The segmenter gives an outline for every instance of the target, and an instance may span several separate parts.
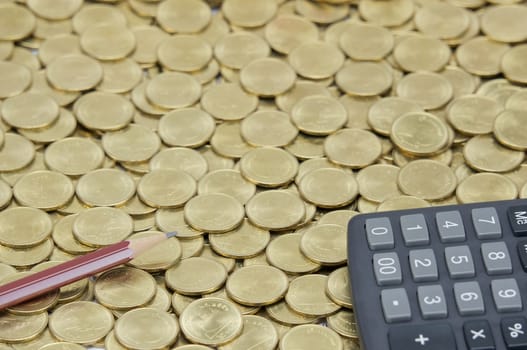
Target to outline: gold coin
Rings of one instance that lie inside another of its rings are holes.
[[[361,170],[357,175],[356,179],[358,183],[361,196],[368,200],[379,203],[384,201],[389,198],[397,196],[401,194],[397,186],[396,180],[399,173],[399,168],[395,166],[386,164],[376,164]]]
[[[196,33],[202,31],[209,23],[211,19],[211,11],[205,2],[196,0],[186,0],[182,1],[178,0],[170,0],[162,3],[157,7],[156,19],[160,26],[168,33]]]
[[[59,116],[59,108],[57,103],[49,96],[41,93],[26,92],[16,96],[8,98],[3,102],[1,111],[4,121],[13,127],[25,129],[33,129],[46,127],[52,124]]]
[[[196,191],[196,183],[194,179],[184,171],[169,169],[154,170],[142,177],[138,185],[137,190],[138,195],[141,200],[148,205],[153,207],[162,208],[178,207],[184,205],[189,199],[193,197]]]
[[[463,69],[456,66],[447,66],[440,74],[448,80],[451,84],[453,88],[453,94],[454,98],[459,98],[465,95],[474,93],[477,87],[480,83],[480,78],[469,73]]]
[[[187,107],[193,105],[199,99],[201,92],[201,86],[197,80],[189,74],[173,72],[164,72],[151,79],[146,86],[146,98],[155,105],[168,109],[181,108]]]
[[[249,144],[244,141],[241,135],[241,127],[239,122],[226,122],[217,126],[215,132],[210,140],[210,144],[214,152],[223,157],[240,158],[249,151],[253,149]]]
[[[495,41],[483,36],[478,36],[464,43],[457,48],[456,53],[456,58],[460,66],[460,67],[473,74],[480,76],[492,76],[500,73],[502,57],[510,48],[508,44]]]
[[[233,303],[219,298],[203,298],[194,301],[184,310],[180,317],[180,323],[181,329],[186,338],[196,343],[214,346],[222,345],[236,338],[241,334],[243,327],[243,320],[241,314]]]
[[[302,236],[300,244],[300,248],[303,254],[310,259],[322,265],[339,265],[345,263],[347,256],[346,247],[347,237],[346,228],[339,225],[328,224],[324,225],[318,225],[308,229]]]
[[[41,347],[40,349],[49,350],[80,350],[84,349],[84,347],[78,344],[65,342],[57,342],[55,343],[48,344],[46,345]]]
[[[263,265],[254,265],[241,268],[232,273],[229,277],[226,284],[227,295],[235,301],[244,305],[259,306],[272,304],[281,299],[287,291],[289,283],[286,274],[275,267]],[[259,278],[254,278],[254,276],[259,276]]]
[[[230,258],[222,256],[218,254],[213,250],[209,244],[204,244],[204,246],[199,256],[200,257],[208,258],[216,261],[223,265],[227,272],[227,273],[231,273],[234,270],[236,262],[235,259]]]
[[[211,114],[214,117],[221,120],[236,120],[243,119],[253,111],[255,110],[258,105],[258,97],[247,93],[237,84],[229,83],[223,83],[212,86],[212,87],[205,91],[201,99],[201,104],[204,110]]]
[[[239,226],[243,219],[245,212],[242,204],[234,197],[221,193],[208,193],[199,195],[189,200],[185,206],[184,213],[186,222],[196,230],[213,233],[220,233],[229,231]]]
[[[377,211],[378,204],[379,203],[370,201],[362,197],[360,197],[357,201],[357,205],[356,209],[361,213],[372,213]]]
[[[53,224],[49,216],[43,210],[26,207],[17,207],[15,208],[8,208],[0,213],[0,244],[16,248],[27,248],[38,245],[46,240],[51,233]]]
[[[82,0],[64,1],[57,2],[55,1],[43,1],[29,0],[26,5],[36,14],[40,17],[50,20],[62,20],[70,18],[79,10],[82,5]]]
[[[198,194],[222,193],[234,197],[242,204],[244,204],[255,194],[256,186],[242,177],[239,171],[228,169],[222,169],[210,172],[199,181],[198,188]]]
[[[303,176],[309,172],[313,170],[324,168],[337,168],[341,169],[343,168],[334,163],[330,162],[327,158],[323,157],[324,158],[314,158],[306,160],[300,163],[298,173],[295,179],[295,184],[299,184]]]
[[[317,41],[319,33],[317,27],[311,22],[302,17],[294,15],[279,15],[265,26],[265,37],[270,46],[276,51],[283,54],[288,54],[297,47],[305,43]]]
[[[350,311],[346,310],[341,310],[335,314],[328,317],[327,322],[329,327],[341,335],[341,336],[353,339],[358,339],[358,333],[356,323],[354,318],[354,314]]]
[[[324,208],[333,208],[345,206],[353,201],[358,194],[358,185],[353,176],[344,170],[333,168],[320,168],[312,171],[303,176],[299,185],[299,191],[302,197],[307,201],[314,204],[319,207]]]
[[[341,307],[333,302],[327,296],[325,292],[328,277],[320,274],[312,274],[310,275],[304,275],[296,278],[290,282],[289,289],[285,297],[286,303],[294,310],[302,314],[313,316],[327,316],[337,311]]]
[[[304,160],[308,159],[319,158],[324,156],[324,152],[323,145],[325,138],[321,137],[314,137],[301,134],[298,134],[294,141],[285,147],[286,150],[295,156],[300,160]]]
[[[0,340],[9,343],[15,343],[26,342],[37,337],[45,330],[48,323],[48,315],[46,312],[33,315],[16,315],[5,312],[1,312],[0,315],[0,323],[4,324],[0,329]]]
[[[307,348],[311,347],[323,350],[343,350],[343,343],[339,335],[329,328],[319,325],[301,325],[293,328],[284,335],[280,341],[280,350],[292,350],[298,348]]]
[[[290,326],[295,325],[305,324],[314,322],[317,318],[313,316],[302,315],[302,314],[296,312],[289,307],[285,301],[281,301],[274,304],[270,305],[266,307],[266,312],[269,317],[276,322],[282,325],[286,325]]]
[[[124,58],[130,54],[135,48],[135,37],[131,31],[119,24],[101,24],[88,27],[80,36],[80,44],[84,52],[93,57],[99,60],[115,60]]]
[[[25,167],[31,163],[35,156],[35,149],[33,144],[26,138],[17,134],[11,133],[4,133],[4,143],[0,150],[0,170],[2,172],[19,170]]]
[[[20,129],[18,130],[21,135],[36,143],[50,143],[64,138],[72,134],[76,128],[77,124],[76,120],[72,113],[69,110],[61,108],[58,119],[46,128],[36,129]]]
[[[344,55],[339,48],[331,44],[323,42],[309,42],[300,45],[294,49],[289,53],[288,60],[292,68],[301,76],[311,79],[324,79],[333,76],[342,66],[344,62]]]
[[[390,31],[379,25],[368,24],[366,23],[355,22],[349,24],[342,32],[339,38],[338,42],[343,51],[351,58],[355,60],[381,60],[390,53],[394,45],[394,40]]]
[[[385,63],[373,62],[351,62],[346,64],[336,73],[335,80],[336,83],[339,88],[348,94],[360,96],[371,96],[381,94],[386,91],[392,86],[393,79],[389,68]]]
[[[156,291],[156,284],[154,278],[148,273],[140,269],[129,267],[120,267],[105,272],[98,276],[95,285],[95,298],[101,304],[112,309],[123,310],[144,305],[154,298]]]
[[[44,70],[42,70],[33,74],[33,79],[30,91],[35,92],[39,92],[47,94],[53,98],[60,106],[65,106],[71,103],[79,97],[80,93],[55,89],[55,88],[51,86],[47,79],[47,72]]]
[[[44,155],[44,159],[46,164],[49,168],[70,176],[77,176],[85,174],[100,167],[103,163],[104,159],[104,152],[100,146],[90,139],[77,137],[71,137],[55,141],[46,148]]]
[[[247,215],[250,221],[255,225],[264,229],[277,231],[284,230],[294,227],[304,220],[306,213],[304,204],[298,195],[282,190],[271,190],[258,193],[246,204]]]
[[[157,51],[158,59],[162,66],[163,66],[170,70],[184,72],[192,72],[203,68],[212,59],[212,48],[205,40],[193,35],[181,35],[183,34],[170,37],[162,41],[159,45]]]
[[[240,161],[240,172],[245,178],[259,186],[266,187],[277,187],[285,185],[293,180],[298,170],[298,162],[291,154],[279,148],[269,147],[264,147],[252,150],[243,155]]]
[[[73,27],[75,32],[80,34],[90,27],[95,25],[104,24],[118,24],[124,27],[126,26],[126,18],[122,12],[117,7],[101,4],[87,4],[82,7],[75,15],[73,18]]]
[[[455,191],[457,183],[456,177],[452,169],[441,163],[436,161],[425,159],[412,161],[400,169],[397,182],[400,189],[404,194],[417,197],[426,200],[440,200],[449,196]]]
[[[213,118],[207,113],[197,108],[187,108],[173,111],[166,114],[160,119],[158,130],[159,135],[165,144],[172,146],[189,147],[194,148],[199,147],[206,143],[211,138],[215,128],[215,123]]]
[[[132,27],[131,30],[135,37],[136,41],[136,48],[131,57],[139,64],[154,64],[157,60],[157,55],[156,50],[159,43],[168,37],[167,33],[158,27],[146,25]],[[179,14],[176,13],[160,13],[161,16],[165,15],[170,16]],[[164,4],[174,3],[177,7],[178,1],[174,1],[170,2],[165,2]]]
[[[393,122],[399,117],[407,113],[422,112],[423,108],[413,101],[412,101],[398,97],[385,97],[373,103],[368,113],[368,123],[374,131],[382,135],[386,136],[390,135]]]
[[[428,207],[432,206],[428,202],[422,199],[412,196],[406,196],[402,196],[394,197],[386,200],[378,206],[377,211],[403,210],[404,209],[421,208]]]
[[[231,342],[218,348],[220,350],[244,350],[256,345],[262,350],[274,350],[279,340],[277,331],[271,322],[262,316],[246,315],[243,318],[243,330],[239,337],[238,337]]]
[[[129,200],[119,207],[129,214],[132,215],[138,216],[139,215],[144,215],[153,213],[157,210],[154,208],[149,206],[142,202],[136,194]]]
[[[410,0],[397,0],[387,1],[366,0],[359,2],[358,8],[361,15],[364,18],[369,22],[377,23],[383,26],[387,26],[392,27],[401,25],[410,19],[414,13],[414,2]]]
[[[12,248],[8,246],[0,245],[0,262],[14,266],[14,267],[26,269],[43,261],[49,258],[53,250],[53,242],[50,238],[36,245],[26,248]]]
[[[147,230],[154,229],[155,223],[155,214],[153,213],[148,213],[150,214],[136,215],[133,218],[133,228],[134,232],[138,232]]]
[[[527,111],[527,90],[523,90],[517,92],[507,100],[506,104],[506,108],[509,109]]]
[[[82,344],[94,344],[103,339],[112,328],[114,324],[114,318],[110,311],[101,305],[94,302],[80,301],[76,301],[58,307],[51,315],[49,321],[49,328],[52,334],[60,340]]]
[[[59,288],[58,302],[59,304],[71,301],[76,300],[87,290],[89,281],[87,278],[71,283]],[[45,261],[31,268],[31,272],[39,272],[44,270],[58,265],[62,263],[61,261],[57,261],[49,260],[50,261]]]
[[[1,263],[0,264],[0,279],[3,279],[11,275],[13,275],[17,273],[17,271],[14,267],[7,264]]]
[[[22,205],[42,209],[47,211],[54,210],[65,205],[70,201],[74,194],[74,187],[70,179],[66,176],[60,173],[52,171],[41,170],[27,174],[17,181],[13,189],[13,194],[18,203]]]
[[[352,298],[350,289],[349,274],[347,267],[342,267],[335,270],[329,274],[327,282],[326,292],[330,299],[337,304],[347,308],[352,308]]]
[[[349,13],[350,9],[348,4],[333,4],[317,2],[313,2],[306,0],[297,0],[294,5],[295,11],[309,20],[316,23],[322,24],[326,24],[336,22],[346,17]]]
[[[494,128],[494,135],[498,142],[507,147],[513,149],[523,151],[527,149],[527,144],[526,144],[523,136],[524,134],[525,122],[527,119],[527,111],[513,110],[505,110],[499,114],[495,121]]]
[[[72,54],[58,57],[49,64],[46,71],[48,80],[52,86],[58,89],[68,91],[81,91],[88,90],[96,86],[101,80],[103,76],[103,71],[101,65],[95,60],[87,56],[76,54]]]
[[[12,41],[4,40],[0,40],[0,59],[3,61],[7,60],[12,55],[14,48],[14,44]]]
[[[456,191],[456,196],[460,203],[467,203],[502,200],[514,199],[518,197],[518,190],[514,182],[501,174],[487,173],[477,173],[469,176],[460,183]]]
[[[521,42],[527,39],[527,30],[524,25],[527,20],[527,9],[521,5],[506,5],[502,6],[493,6],[488,8],[481,16],[481,28],[484,33],[495,41],[512,43]]]
[[[32,315],[41,313],[46,311],[56,305],[58,301],[59,297],[59,289],[55,289],[21,303],[6,308],[6,312],[7,311],[13,314],[20,315]],[[19,272],[8,276],[4,278],[0,281],[1,284],[6,284],[33,274],[34,272],[25,271],[27,272]]]
[[[367,130],[371,128],[368,124],[367,119],[369,110],[374,103],[381,99],[379,96],[353,96],[345,94],[340,97],[339,101],[344,105],[348,112],[348,121],[346,127],[350,128],[354,128],[365,129]]]
[[[372,133],[366,130],[354,129],[342,129],[327,137],[324,143],[324,152],[329,160],[337,164],[353,168],[361,168],[375,162],[381,156],[382,147],[378,138]]]
[[[187,345],[178,346],[173,350],[214,350],[211,348],[206,346],[195,344],[189,344]]]
[[[298,134],[298,130],[291,122],[288,115],[283,112],[269,110],[271,111],[258,111],[250,115],[241,122],[241,135],[248,143],[254,146],[263,146],[278,147],[287,145],[293,141]]]
[[[103,61],[101,64],[103,71],[103,78],[97,86],[97,90],[110,93],[124,93],[128,92],[138,85],[143,77],[143,72],[140,66],[135,62],[128,58],[116,61]]]
[[[153,156],[149,163],[151,170],[166,169],[184,171],[190,175],[197,181],[207,173],[208,165],[205,159],[198,151],[191,149],[180,147],[175,148],[171,148],[165,149]]]
[[[397,95],[417,103],[425,109],[436,109],[445,105],[453,96],[453,87],[447,79],[436,73],[419,72],[409,74],[402,78],[397,85]]]
[[[406,114],[400,117],[393,122],[390,137],[392,142],[403,151],[416,156],[424,156],[436,154],[447,146],[449,139],[448,130],[446,124],[440,119],[432,114],[420,112]]]
[[[4,181],[0,180],[0,210],[5,208],[6,207],[11,203],[12,195],[12,190],[10,185]]]
[[[465,95],[454,100],[449,106],[447,116],[449,123],[458,131],[470,135],[487,134],[492,132],[495,119],[502,109],[502,107],[493,99],[485,96],[475,95]]]
[[[447,3],[438,3],[432,2],[420,8],[416,13],[414,18],[417,29],[424,34],[442,39],[450,39],[458,37],[464,33],[468,28],[470,23],[470,19],[467,13],[468,11]]]
[[[506,52],[503,56],[501,63],[502,70],[505,76],[511,81],[524,84],[527,83],[527,70],[523,67],[522,62],[525,62],[527,55],[527,45],[519,45]]]
[[[8,350],[12,349],[19,350],[29,350],[42,347],[49,344],[56,343],[57,339],[53,337],[47,328],[36,337],[30,340],[19,343],[12,343],[8,345],[10,346],[2,349]],[[2,345],[7,345],[6,343]]]
[[[296,77],[294,70],[285,62],[275,58],[261,58],[251,62],[242,68],[240,72],[240,81],[242,86],[251,93],[265,97],[275,96],[283,93],[290,89],[294,84]],[[269,72],[275,72],[271,76]]]
[[[53,230],[52,235],[53,240],[58,247],[63,250],[71,254],[81,254],[89,252],[94,250],[94,248],[82,244],[75,239],[73,235],[73,224],[79,214],[74,214],[63,217],[55,223]]]
[[[93,247],[100,247],[110,245],[121,241],[128,237],[133,232],[133,222],[131,217],[122,210],[110,207],[98,207],[88,209],[79,213],[73,224],[73,233],[75,238],[83,244]]]
[[[195,297],[187,296],[174,292],[172,295],[171,301],[172,307],[175,313],[175,314],[180,316],[184,309],[191,303],[199,298],[200,297]]]
[[[223,66],[234,69],[240,69],[247,64],[254,60],[267,57],[270,53],[270,47],[264,39],[254,34],[246,32],[238,32],[229,34],[220,39],[216,44],[214,48],[214,55]]]
[[[15,47],[11,56],[10,61],[14,63],[18,63],[23,65],[31,69],[29,70],[35,71],[40,70],[41,66],[40,62],[37,57],[30,52],[30,51],[20,47]]]
[[[321,225],[326,224],[333,224],[340,225],[347,228],[350,219],[359,213],[355,212],[357,211],[341,209],[343,210],[335,210],[328,212],[318,219],[317,223]]]
[[[77,183],[76,194],[81,201],[90,206],[115,206],[123,204],[131,198],[135,193],[135,183],[129,174],[117,169],[98,169],[89,172],[82,176]]]
[[[170,232],[174,231],[178,232],[177,237],[182,240],[191,238],[195,238],[201,236],[203,232],[195,230],[186,223],[184,217],[184,209],[180,208],[174,209],[163,209],[165,208],[156,210],[155,219],[155,223],[157,227],[161,230],[165,232]]]
[[[146,79],[138,85],[132,90],[131,95],[131,99],[135,106],[141,111],[148,114],[157,116],[159,115],[163,115],[169,112],[169,110],[153,105],[147,98],[145,94],[146,88],[148,84],[148,79]]]
[[[470,139],[465,145],[463,149],[463,154],[468,165],[472,168],[478,171],[499,172],[505,172],[510,171],[518,167],[522,162],[524,158],[524,152],[514,150],[501,146],[492,136],[486,135],[480,135]]]
[[[209,241],[214,250],[221,254],[221,255],[237,259],[244,259],[256,256],[265,250],[270,240],[270,235],[269,231],[254,226],[248,219],[245,219],[240,226],[233,230],[225,233],[217,234],[208,234]]]
[[[179,325],[176,317],[165,312],[150,308],[140,308],[127,312],[119,318],[115,324],[115,336],[118,341],[127,348],[140,350],[145,349],[163,349],[173,344],[177,339],[179,332]]]
[[[34,153],[34,158],[30,161],[28,165],[18,170],[8,172],[4,172],[0,173],[0,177],[12,187],[20,178],[26,174],[36,170],[43,170],[47,169],[47,168],[44,162],[44,157],[43,152],[39,151]],[[1,156],[1,150],[0,153]]]
[[[102,145],[107,155],[113,159],[123,162],[142,162],[149,159],[159,150],[161,143],[159,136],[153,131],[141,125],[132,124],[122,130],[104,134],[102,138]]]
[[[104,348],[108,350],[126,350],[126,348],[120,343],[118,341],[115,336],[115,332],[116,331],[112,330],[107,335],[104,340]]]
[[[278,107],[285,112],[289,113],[297,102],[306,97],[311,96],[317,96],[317,95],[329,97],[331,96],[329,90],[320,84],[314,82],[308,81],[297,81],[293,87],[289,90],[283,94],[276,96],[275,102]]]
[[[186,295],[198,295],[212,292],[222,287],[227,277],[227,272],[224,266],[220,263],[212,259],[203,257],[191,257],[182,260],[176,265],[167,270],[165,274],[165,280],[168,287],[178,293]],[[179,320],[183,323],[182,319]]]
[[[404,70],[409,72],[426,71],[438,71],[446,66],[451,56],[451,52],[449,48],[445,43],[438,39],[424,36],[412,36],[407,37],[399,42],[394,49],[394,57],[398,65]]]
[[[13,40],[13,41],[22,39],[30,35],[34,30],[36,23],[35,17],[27,8],[8,2],[0,5],[0,40]]]
[[[274,2],[263,2],[256,0],[246,1],[248,0],[225,0],[222,5],[221,10],[226,19],[233,24],[242,27],[259,27],[263,25],[273,18],[277,10],[277,4]]]
[[[131,122],[134,112],[134,108],[131,102],[117,94],[102,92],[92,92],[84,95],[75,102],[74,107],[74,112],[79,122],[88,129],[107,131],[122,129]]]
[[[313,135],[328,135],[340,129],[348,120],[347,112],[344,106],[338,100],[331,97],[323,96],[309,96],[301,99],[294,105],[291,111],[291,119],[302,132]]]
[[[316,271],[320,268],[320,265],[309,259],[300,251],[300,244],[302,235],[298,233],[294,233],[292,234],[286,234],[278,236],[269,243],[266,249],[266,257],[270,264],[290,274],[310,273]]]
[[[128,264],[134,267],[151,272],[163,271],[169,268],[178,262],[181,256],[181,247],[177,238],[173,237],[163,243],[155,246],[135,257]],[[153,236],[163,234],[162,232],[156,231],[145,231],[147,232],[136,233],[129,238],[130,241],[140,238]]]

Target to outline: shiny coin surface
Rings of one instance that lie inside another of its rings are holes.
[[[196,191],[196,182],[192,177],[185,172],[179,170],[165,169],[154,170],[142,177],[138,185],[137,192],[140,199],[147,204],[153,207],[161,208],[180,207],[190,199]]]
[[[72,198],[74,194],[74,186],[70,179],[66,176],[58,172],[42,170],[27,174],[17,181],[13,189],[13,194],[16,200],[22,205],[30,207],[37,208],[48,211],[54,210],[67,204]]]
[[[329,168],[323,168],[314,170],[306,174],[301,180],[299,186],[299,191],[302,197],[307,201],[314,204],[319,207],[326,208],[333,208],[345,206],[353,201],[358,196],[358,185],[353,175],[341,169]]]
[[[122,129],[131,122],[134,113],[134,109],[132,103],[120,95],[104,92],[93,92],[84,95],[77,100],[74,105],[74,112],[79,122],[87,128],[90,129],[106,131]]]
[[[254,146],[268,146],[277,147],[284,146],[291,143],[298,134],[298,130],[292,122],[286,113],[278,111],[258,111],[251,114],[241,122],[241,134],[245,141]]]
[[[19,170],[30,164],[35,157],[35,148],[31,141],[20,135],[12,133],[4,133],[4,142],[2,148],[0,148],[0,171],[6,172]]]
[[[457,179],[452,169],[445,165],[436,161],[424,159],[422,160],[416,160],[409,163],[400,170],[398,177],[398,183],[399,187],[403,193],[408,195],[413,196],[427,200],[439,200],[448,197],[455,191],[457,184]]]
[[[77,137],[71,137],[55,141],[47,147],[44,155],[44,159],[48,167],[66,175],[77,176],[85,174],[102,166],[105,157],[103,149],[95,142],[89,139]]]
[[[443,121],[432,114],[421,112],[409,113],[395,120],[392,126],[390,137],[393,143],[403,151],[413,155],[420,156],[432,155],[437,153],[447,145],[449,139],[447,127]]]
[[[96,247],[100,247],[116,243],[122,241],[132,233],[133,229],[133,221],[130,215],[119,209],[110,207],[94,207],[81,212],[75,220],[73,224],[73,231],[74,237],[82,243],[89,246]]]
[[[8,208],[0,213],[0,243],[4,245],[16,248],[22,248],[34,246],[45,241],[51,233],[53,224],[49,216],[43,211],[39,209],[26,207],[19,207],[17,208]]]
[[[298,170],[298,162],[292,155],[280,148],[264,147],[262,148],[257,148],[246,153],[240,161],[240,172],[245,178],[259,186],[266,187],[277,187],[282,186],[292,181]]]
[[[343,105],[336,99],[324,96],[309,96],[303,98],[294,105],[291,111],[291,118],[300,131],[312,135],[329,135],[344,126],[348,119],[347,111]]]
[[[291,281],[289,288],[285,297],[286,303],[294,310],[302,314],[313,316],[322,316],[329,315],[337,311],[340,307],[329,299],[325,292],[328,277],[320,274],[312,274],[298,277]]]
[[[339,225],[329,224],[324,225],[318,225],[308,229],[302,236],[300,244],[300,248],[303,254],[310,259],[322,265],[340,265],[345,263],[347,258],[347,229]]]
[[[335,77],[335,81],[338,87],[349,95],[364,96],[372,96],[381,94],[390,88],[393,82],[392,73],[391,75],[390,69],[386,64],[374,62],[356,62],[354,63],[347,63],[337,73]]]
[[[165,274],[165,279],[168,286],[178,293],[186,295],[198,295],[212,292],[222,287],[227,277],[227,272],[222,264],[211,259],[202,257],[193,257],[181,260],[178,264],[167,270]]]
[[[358,335],[356,323],[354,318],[354,314],[348,310],[342,310],[332,315],[327,318],[328,326],[336,332],[340,334],[341,336],[353,339],[358,339]]]
[[[330,329],[319,325],[301,325],[293,328],[284,335],[280,341],[280,349],[285,350],[315,346],[319,349],[330,350],[330,349],[337,350],[342,350],[343,346],[342,341],[338,334]]]
[[[499,142],[507,147],[517,150],[527,150],[527,144],[523,138],[525,125],[527,118],[527,111],[505,110],[497,116],[494,125],[494,135]]]
[[[243,327],[243,321],[242,316],[235,306],[231,302],[218,298],[202,298],[191,303],[182,313],[180,319],[180,324],[182,332],[187,338],[196,343],[214,346],[224,344],[234,339],[241,334]]]
[[[28,92],[8,98],[2,103],[1,110],[3,120],[13,127],[24,129],[33,129],[47,127],[57,120],[59,116],[59,107],[53,98],[42,93]]]
[[[389,198],[401,195],[397,185],[396,181],[400,168],[395,166],[386,164],[375,164],[361,170],[356,177],[359,187],[360,194],[366,199],[376,202],[382,202]]]
[[[275,58],[263,58],[261,59],[255,60],[243,67],[240,73],[240,81],[243,87],[248,91],[257,95],[266,97],[275,96],[285,92],[291,88],[295,82],[296,76],[295,71],[286,63]],[[269,75],[270,70],[276,73],[276,75]]]
[[[237,227],[242,222],[245,212],[242,204],[235,197],[221,193],[211,193],[198,195],[187,202],[184,209],[185,219],[194,229],[206,232],[215,233],[227,232]]]
[[[207,113],[197,108],[188,108],[170,112],[162,117],[159,122],[159,135],[163,142],[171,146],[182,147],[189,147],[193,148],[201,146],[206,143],[211,138],[215,128],[215,123],[213,118]]]
[[[494,99],[484,96],[476,95],[468,95],[456,99],[449,105],[447,117],[451,125],[457,130],[462,133],[470,135],[486,134],[490,133],[493,129],[494,122],[498,114],[501,112],[502,108]]]
[[[212,48],[206,41],[196,36],[180,34],[166,38],[158,45],[157,52],[158,60],[162,65],[170,70],[182,72],[191,72],[201,69],[209,62],[212,57]]]
[[[438,73],[416,72],[404,76],[397,84],[396,91],[398,96],[415,102],[427,110],[440,108],[446,104],[453,97],[453,88],[449,81]]]
[[[256,190],[256,186],[242,177],[241,173],[239,171],[230,169],[221,169],[210,172],[201,179],[198,184],[198,194],[222,193],[236,198],[240,203],[245,204],[248,200],[254,196]]]
[[[469,203],[487,201],[513,199],[517,198],[518,194],[517,186],[511,180],[501,174],[487,173],[477,173],[469,176],[460,183],[456,191],[456,196],[460,203]]]
[[[287,276],[284,272],[272,266],[258,265],[254,265],[241,268],[232,273],[229,277],[226,284],[227,295],[235,301],[244,305],[259,306],[272,304],[282,298],[286,294],[289,283]],[[252,277],[260,276],[256,279]]]
[[[157,245],[133,258],[128,264],[146,271],[152,272],[165,270],[176,264],[179,260],[181,256],[181,245],[176,237],[172,237],[161,244]],[[134,234],[130,237],[130,241],[141,238],[164,234],[162,232],[156,231],[147,231]]]
[[[307,42],[315,42],[318,38],[318,31],[316,26],[311,22],[300,16],[292,15],[280,15],[275,18],[265,26],[265,37],[269,44],[274,50],[283,54],[287,54],[300,45]]]
[[[524,158],[523,152],[514,150],[501,146],[492,136],[484,135],[480,135],[470,139],[465,146],[463,150],[463,154],[468,165],[472,168],[479,171],[498,172],[506,172],[512,170],[520,165]]]
[[[329,43],[321,42],[308,42],[297,47],[289,53],[288,60],[292,68],[302,77],[313,79],[325,79],[334,75],[342,66],[344,62],[344,55],[339,48]]]
[[[350,290],[351,290],[348,271],[346,267],[341,267],[341,268],[334,270],[328,277],[326,292],[332,301],[340,305],[348,308],[352,308],[352,298]]]
[[[99,169],[90,172],[82,176],[77,183],[76,194],[81,201],[90,206],[115,206],[123,204],[131,198],[135,193],[135,184],[131,176],[127,173],[117,169]]]
[[[14,315],[3,311],[0,315],[0,320],[4,325],[0,330],[0,339],[5,342],[14,343],[26,342],[35,338],[45,330],[48,323],[48,315],[46,312],[28,316]]]
[[[283,230],[291,228],[303,221],[306,214],[305,207],[303,201],[296,195],[287,191],[281,190],[271,190],[262,192],[254,196],[246,205],[247,216],[253,224],[264,229],[271,230]]]
[[[57,89],[69,91],[82,91],[90,89],[96,86],[101,80],[103,76],[103,71],[101,65],[95,60],[87,56],[77,54],[75,55],[67,55],[58,57],[49,64],[47,68],[47,77],[50,83]]]
[[[204,110],[211,114],[214,117],[221,120],[237,120],[245,118],[250,113],[256,109],[259,100],[258,97],[244,91],[238,84],[230,83],[223,83],[211,86],[208,90],[204,92],[201,100],[201,104]]]
[[[380,157],[382,150],[382,146],[377,136],[369,131],[356,128],[347,128],[340,130],[326,138],[324,142],[324,152],[330,161],[343,166],[354,168],[361,168],[373,163]]]
[[[190,75],[182,73],[172,72],[163,72],[150,80],[147,85],[145,90],[146,96],[153,104],[166,109],[184,108],[192,105],[199,99],[201,92],[201,86],[197,80]]]
[[[269,243],[266,249],[266,257],[270,264],[290,274],[296,274],[314,272],[320,268],[319,264],[307,258],[300,250],[301,234],[297,233],[287,234],[275,238]]]
[[[141,162],[149,159],[159,150],[161,143],[159,136],[153,131],[141,125],[132,124],[122,130],[105,134],[102,139],[102,145],[107,155],[115,160],[123,162]]]
[[[269,231],[260,228],[253,225],[248,219],[245,219],[240,226],[233,230],[225,233],[217,234],[209,234],[209,241],[214,250],[224,256],[241,259],[253,257],[264,251],[270,240],[270,235]]]
[[[259,349],[264,350],[274,350],[279,340],[277,331],[272,323],[264,317],[253,315],[243,315],[243,330],[239,337],[227,344],[219,347],[220,350],[238,350],[246,349],[257,344]]]

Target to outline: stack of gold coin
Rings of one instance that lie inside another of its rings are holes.
[[[238,350],[256,347],[261,350],[311,348],[334,350],[360,349],[347,270],[347,222],[358,213],[503,199],[527,198],[527,165],[525,161],[527,122],[527,5],[522,0],[222,0],[182,0],[56,1],[30,0],[0,2],[0,284],[126,239],[132,240],[163,232],[178,231],[177,236],[126,264],[0,312],[0,348],[8,350],[42,349],[49,350],[95,346],[110,349]]]

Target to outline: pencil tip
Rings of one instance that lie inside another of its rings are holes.
[[[171,232],[166,233],[166,237],[169,238],[173,237],[177,235],[177,232],[175,231]]]

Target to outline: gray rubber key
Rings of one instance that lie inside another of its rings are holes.
[[[430,243],[429,234],[427,224],[425,218],[423,214],[413,214],[411,215],[405,215],[401,216],[400,221],[401,229],[405,245],[409,246],[426,245]]]
[[[368,244],[371,250],[389,249],[394,248],[394,237],[392,227],[389,218],[385,217],[378,218],[368,219],[365,222],[366,231]]]
[[[489,207],[485,208],[478,208],[472,209],[472,219],[474,227],[476,231],[477,237],[480,239],[490,239],[501,238],[502,234],[501,226],[498,215],[494,207]]]
[[[475,276],[475,271],[473,259],[470,250],[468,246],[456,246],[445,248],[445,258],[447,263],[447,267],[451,278],[462,278],[471,277]]]
[[[425,286],[419,286],[417,290],[417,295],[421,312],[424,319],[432,319],[445,318],[448,314],[447,310],[447,306],[444,293],[441,285],[427,285]]]
[[[397,288],[393,289],[385,289],[381,291],[381,302],[385,320],[389,323],[407,321],[411,319],[411,313],[409,301],[408,296],[404,288]]]
[[[409,261],[411,269],[413,280],[417,282],[434,281],[438,280],[438,268],[433,249],[420,249],[418,250],[413,250],[409,252]]]
[[[456,302],[457,307],[459,312],[462,316],[483,314],[485,311],[485,307],[482,293],[478,282],[474,281],[468,282],[460,282],[454,284],[454,294]]]
[[[505,242],[491,242],[487,243],[483,243],[481,246],[481,252],[487,273],[490,275],[508,274],[512,273],[512,264],[510,255],[507,247]]]
[[[513,312],[522,310],[522,302],[518,285],[515,279],[510,278],[508,279],[500,279],[491,281],[491,289],[496,308],[498,312]]]
[[[457,242],[464,241],[466,237],[464,226],[461,216],[459,211],[449,211],[447,212],[440,212],[436,213],[436,221],[441,241],[445,243],[453,242]]]
[[[398,256],[397,254],[392,252],[393,253],[378,253],[373,255],[373,260],[374,270],[377,282],[378,285],[382,286],[398,284],[402,283],[402,273]]]

